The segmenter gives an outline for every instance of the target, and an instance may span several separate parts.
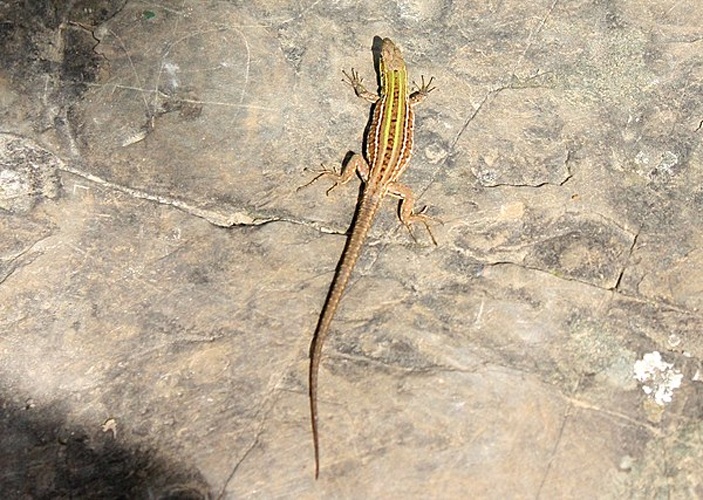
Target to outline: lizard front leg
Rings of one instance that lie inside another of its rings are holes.
[[[352,68],[349,74],[344,71],[342,72],[346,78],[346,82],[351,85],[355,92],[357,96],[362,98],[372,104],[377,103],[379,96],[369,91],[363,86],[362,82],[363,80],[356,71]]]
[[[424,76],[421,76],[421,86],[417,87],[419,88],[409,96],[409,105],[414,106],[424,101],[431,91],[435,90],[437,88],[432,86],[432,83],[435,77],[430,77],[429,81],[425,84]],[[418,86],[413,82],[416,87]]]

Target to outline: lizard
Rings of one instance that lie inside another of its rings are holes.
[[[353,68],[349,74],[343,71],[345,77],[357,96],[374,105],[366,139],[366,158],[354,153],[338,174],[335,170],[326,169],[313,179],[311,183],[323,176],[331,177],[335,182],[327,192],[350,181],[356,171],[364,184],[349,235],[326,299],[310,346],[309,383],[309,398],[315,465],[315,479],[319,478],[320,454],[317,399],[318,376],[323,344],[330,330],[331,324],[382,200],[388,195],[399,198],[399,219],[409,229],[411,223],[422,222],[427,229],[432,242],[436,242],[427,222],[431,218],[425,214],[425,207],[418,212],[414,211],[415,196],[409,187],[399,183],[399,178],[407,167],[412,151],[414,124],[414,106],[423,101],[432,90],[433,77],[426,84],[423,76],[421,85],[415,92],[410,93],[406,66],[400,50],[388,37],[382,40],[378,65],[380,96],[368,91],[362,84],[362,79]]]

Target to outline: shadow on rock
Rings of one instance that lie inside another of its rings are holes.
[[[181,464],[173,463],[159,456],[158,452],[148,449],[128,448],[114,439],[112,432],[88,432],[83,429],[66,425],[62,417],[66,413],[56,406],[38,410],[30,404],[20,408],[0,395],[0,496],[4,498],[43,499],[72,498],[89,499],[93,498],[128,499],[210,499],[209,487],[199,473]]]

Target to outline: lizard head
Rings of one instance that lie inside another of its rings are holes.
[[[405,71],[405,64],[399,48],[388,38],[384,38],[382,42],[381,51],[381,58],[380,63],[382,72],[391,71]]]

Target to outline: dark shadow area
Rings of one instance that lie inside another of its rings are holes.
[[[2,499],[96,499],[100,498],[121,499],[210,499],[209,487],[198,471],[162,458],[156,450],[126,447],[116,439],[111,431],[89,430],[66,424],[63,410],[57,405],[40,410],[30,402],[21,406],[2,395],[0,401],[0,495]]]
[[[93,33],[96,27],[117,14],[127,1],[111,2],[100,0],[89,0],[69,2],[54,0],[43,0],[29,1],[14,0],[0,3],[0,79],[4,80],[19,98],[12,106],[0,111],[0,123],[10,123],[17,118],[15,111],[21,109],[36,131],[45,131],[54,128],[60,129],[70,108],[76,101],[98,77],[101,67],[108,62],[93,50],[98,42]],[[49,111],[43,106],[50,101],[53,107]]]
[[[62,90],[71,96],[77,96],[85,90],[87,84],[95,81],[99,66],[103,61],[93,49],[97,42],[92,33],[94,28],[116,14],[124,5],[125,1],[117,2],[88,1],[70,2],[45,0],[28,2],[16,1],[4,3],[0,8],[0,68],[10,74],[18,87],[29,90],[27,83],[32,83],[37,78],[48,74],[61,82]]]

